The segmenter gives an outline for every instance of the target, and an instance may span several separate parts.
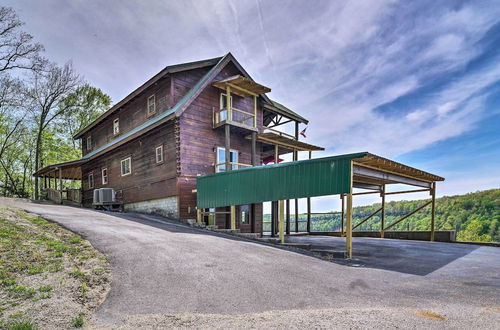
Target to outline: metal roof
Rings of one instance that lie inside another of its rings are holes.
[[[429,187],[432,182],[445,180],[443,178],[388,159],[365,152],[351,154],[254,167],[206,175],[197,177],[197,207],[202,208],[207,208],[256,203],[262,202],[349,193],[351,188],[351,173],[353,183],[362,183],[380,185],[384,184],[401,183],[425,187]],[[368,170],[359,171],[359,168]]]
[[[265,102],[264,107],[274,112],[276,112],[289,118],[298,121],[302,123],[308,124],[309,121],[305,118],[301,116],[297,113],[283,105],[273,100],[270,100],[270,103],[266,103]]]
[[[253,167],[237,170],[206,175],[197,177],[197,208],[207,208],[256,203],[280,200],[349,193],[351,184],[350,180],[351,174],[351,159],[363,157],[366,153],[357,153],[330,157]]]
[[[86,132],[101,122],[108,117],[114,112],[159,80],[167,75],[167,74],[196,68],[200,68],[209,66],[213,66],[220,62],[223,57],[218,57],[216,58],[179,64],[167,66],[157,74],[150,79],[108,110],[105,112],[98,118],[80,131],[74,135],[74,139],[78,139]]]

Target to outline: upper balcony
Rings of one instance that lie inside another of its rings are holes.
[[[239,75],[235,75],[213,83],[213,86],[225,91],[225,94],[221,94],[220,107],[221,108],[213,110],[213,128],[216,128],[226,124],[253,131],[258,131],[257,126],[257,97],[261,94],[268,93],[272,89],[257,83],[252,80]],[[252,102],[247,102],[247,104],[253,104],[249,106],[239,109],[233,106],[233,94],[243,98],[253,98]]]

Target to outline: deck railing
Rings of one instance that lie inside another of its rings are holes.
[[[235,123],[246,126],[255,128],[256,126],[255,114],[232,107],[228,108],[230,109],[225,108],[217,110],[214,107],[213,114],[213,122],[215,128],[220,124],[225,123]]]
[[[64,201],[69,201],[80,204],[82,203],[82,193],[80,189],[66,189],[61,191],[56,189],[50,188],[46,188],[44,192],[45,192],[45,195],[46,199],[54,202],[60,204]]]
[[[46,188],[45,190],[46,196],[47,199],[59,204],[62,202],[62,197],[60,191],[55,189],[50,188]]]
[[[243,168],[252,167],[252,165],[248,164],[239,163],[235,162],[231,162],[230,164],[231,170],[235,170]],[[225,170],[226,163],[224,162],[220,163],[215,164],[215,172],[224,172]]]
[[[282,136],[292,139],[296,140],[295,136],[292,135],[287,133],[270,128],[266,127],[264,127],[264,133],[273,133]]]

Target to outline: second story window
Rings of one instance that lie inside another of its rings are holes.
[[[217,149],[217,157],[216,172],[222,172],[226,171],[225,160],[225,148],[219,147]],[[230,161],[231,165],[230,165],[233,170],[238,169],[238,151],[236,150],[231,149],[230,152]]]
[[[86,144],[87,150],[91,150],[92,148],[92,140],[91,136],[88,136],[86,140]]]
[[[131,157],[128,157],[128,158],[121,160],[121,176],[129,175],[131,172]]]
[[[102,184],[104,185],[108,183],[108,175],[107,168],[103,168],[102,171]]]
[[[155,96],[154,94],[150,96],[149,96],[147,100],[147,115],[149,116],[155,113],[156,112],[155,101]]]
[[[89,189],[95,188],[94,187],[94,182],[93,173],[89,173],[88,178],[88,185]]]
[[[155,152],[156,159],[156,163],[158,164],[163,162],[163,145],[156,147]]]
[[[120,130],[119,125],[119,120],[117,117],[115,120],[114,118],[113,125],[113,135],[115,135],[119,134]]]

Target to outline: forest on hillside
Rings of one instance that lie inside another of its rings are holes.
[[[462,241],[500,242],[500,189],[494,189],[462,195],[447,196],[436,199],[436,230],[457,230],[457,240]],[[386,203],[386,225],[391,223],[414,210],[429,200],[417,200],[415,201],[394,201]],[[429,208],[426,207],[395,226],[390,230],[429,230],[431,218]],[[339,231],[341,224],[341,213],[315,214],[311,215],[311,225],[313,231]],[[379,202],[369,206],[353,207],[353,224],[357,224],[382,206]],[[362,231],[380,231],[380,215],[378,214],[356,229]],[[299,230],[305,230],[306,214],[299,214]],[[265,229],[269,226],[271,216],[267,213],[264,217]],[[294,215],[291,214],[291,227],[294,231]]]
[[[73,135],[94,120],[111,105],[110,97],[97,88],[86,83],[82,76],[78,74],[69,61],[63,65],[51,62],[44,57],[44,47],[23,29],[24,24],[20,20],[13,9],[0,6],[0,195],[10,197],[38,198],[39,181],[31,176],[34,171],[47,165],[77,159],[82,155],[78,142],[71,139]]]

